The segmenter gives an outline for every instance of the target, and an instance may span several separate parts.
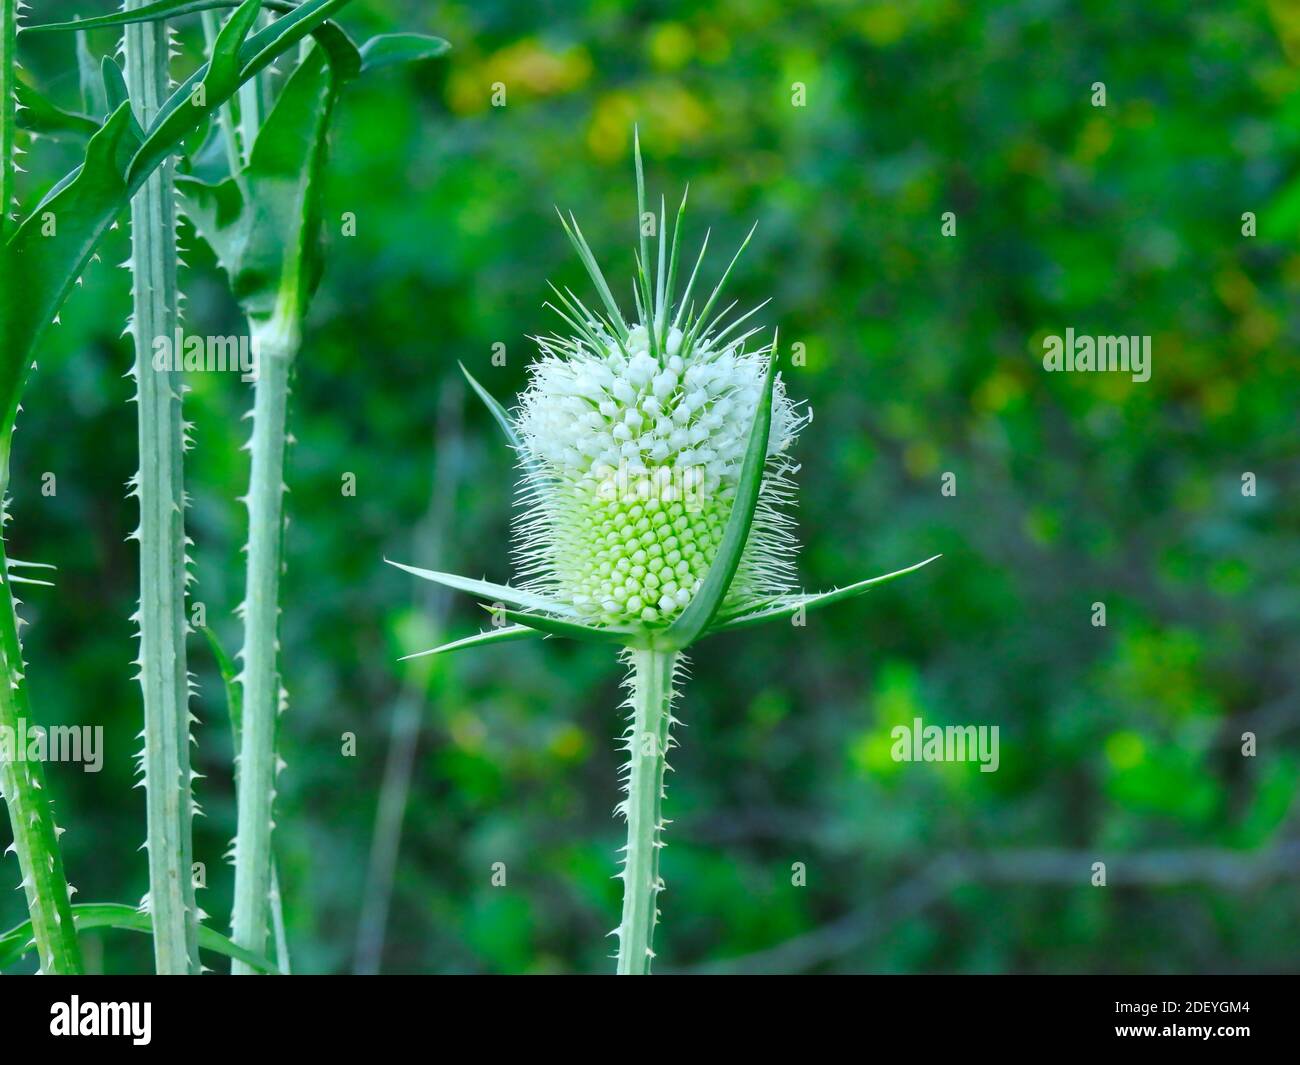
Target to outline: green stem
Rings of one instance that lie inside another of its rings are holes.
[[[198,973],[197,913],[191,869],[193,816],[189,695],[185,640],[188,624],[185,616],[186,572],[182,454],[184,445],[179,372],[153,367],[154,338],[173,338],[179,328],[173,163],[166,161],[152,174],[131,202],[134,336],[140,466],[136,488],[140,504],[140,671],[145,717],[143,766],[147,808],[147,842],[155,965],[160,974]],[[168,31],[164,21],[129,25],[124,30],[125,77],[137,118],[146,129],[168,94]],[[143,0],[127,0],[127,9],[143,6]]]
[[[69,904],[70,890],[64,874],[58,839],[40,761],[26,760],[22,737],[33,729],[27,697],[15,597],[7,560],[0,542],[0,583],[5,588],[0,611],[0,731],[14,744],[13,761],[0,758],[0,792],[8,809],[13,838],[12,849],[17,857],[42,973],[80,973],[81,961]],[[17,0],[0,0],[0,246],[9,234],[11,205],[15,196]],[[14,299],[16,282],[7,248],[0,247],[0,299]],[[9,437],[12,421],[0,428],[0,512],[8,483]],[[6,398],[10,419],[16,411],[17,394]],[[0,514],[0,526],[8,517]],[[0,755],[8,747],[0,744]]]
[[[659,912],[656,904],[663,885],[659,872],[659,852],[662,848],[664,780],[673,695],[673,676],[679,655],[673,652],[637,649],[628,652],[633,669],[631,688],[632,723],[627,733],[627,797],[622,806],[627,821],[628,835],[623,867],[624,897],[621,923],[618,931],[619,947],[617,969],[619,975],[649,975],[653,956],[653,935]]]
[[[241,682],[243,691],[238,777],[238,815],[232,940],[257,954],[265,953],[271,884],[273,809],[277,760],[275,743],[281,684],[277,666],[279,591],[282,564],[284,468],[289,374],[298,344],[296,330],[287,335],[272,326],[254,331],[259,353],[253,415],[250,484],[246,502],[249,518]],[[248,974],[255,970],[236,962],[231,973]]]
[[[15,195],[14,181],[15,175],[14,165],[16,124],[16,104],[17,58],[16,39],[18,19],[15,0],[0,0],[0,241],[7,237],[10,226],[10,213]]]
[[[70,909],[70,889],[64,873],[60,847],[40,761],[26,759],[22,750],[14,749],[14,761],[0,759],[0,793],[7,805],[17,857],[42,973],[75,974],[82,971],[81,957]],[[7,558],[0,539],[0,582],[5,590],[0,607],[0,730],[16,743],[33,729],[25,680],[15,596]],[[15,104],[17,0],[0,0],[0,244],[11,229],[9,215],[14,197],[16,109]],[[7,519],[4,499],[8,484],[10,424],[0,428],[5,437],[0,444],[0,528]],[[0,250],[0,262],[5,268],[0,299],[15,298],[15,279],[9,275],[10,259]]]
[[[40,760],[27,760],[22,749],[14,749],[15,761],[0,760],[0,791],[7,803],[16,851],[42,972],[49,974],[78,974],[83,969],[70,907],[70,889],[64,874],[60,848]],[[8,562],[0,542],[0,582],[4,584],[5,600],[0,606],[0,652],[4,673],[0,680],[0,730],[16,744],[34,728],[28,704],[20,640]]]

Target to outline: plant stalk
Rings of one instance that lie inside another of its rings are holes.
[[[0,793],[8,809],[13,838],[12,849],[16,853],[42,973],[75,974],[83,970],[70,905],[71,890],[66,880],[58,839],[60,831],[54,822],[41,761],[26,759],[24,750],[14,749],[12,761],[0,757]],[[0,582],[4,589],[0,612],[0,729],[16,743],[33,730],[24,672],[18,619],[9,562],[0,538]],[[16,193],[14,188],[16,143],[17,0],[0,0],[0,246],[11,230],[10,212]],[[0,428],[4,438],[0,443],[0,531],[7,520],[7,491],[9,476],[9,423]],[[0,281],[0,299],[19,298],[8,255],[0,247],[0,265],[5,269]]]
[[[185,443],[181,411],[181,374],[153,368],[153,339],[175,336],[179,323],[173,163],[168,159],[148,179],[131,202],[132,239],[134,374],[137,383],[139,471],[136,489],[140,504],[140,671],[145,717],[143,765],[147,804],[147,842],[155,965],[159,974],[191,974],[199,972],[196,903],[191,869],[193,816],[189,692],[185,642],[188,626],[185,611],[187,572],[182,456]],[[125,78],[139,123],[147,129],[169,92],[167,25],[160,21],[129,25],[124,30]],[[144,0],[127,0],[127,10],[144,6]]]
[[[13,761],[0,759],[0,791],[8,807],[13,839],[42,972],[48,974],[76,974],[82,971],[81,958],[70,906],[71,890],[65,877],[58,839],[60,831],[54,822],[41,761],[26,758],[23,750],[15,749]],[[0,606],[0,654],[5,675],[0,680],[0,729],[17,744],[20,736],[30,736],[34,727],[30,717],[16,610],[8,562],[0,542],[0,578],[5,588],[5,601]]]
[[[659,852],[662,848],[664,779],[672,720],[673,678],[678,658],[677,652],[635,649],[628,652],[633,669],[630,681],[632,722],[626,734],[629,762],[625,770],[627,796],[622,805],[629,830],[622,873],[624,892],[622,916],[618,932],[619,947],[616,972],[620,975],[649,975],[654,954],[651,946],[659,912],[657,902],[664,885],[659,873]]]
[[[0,241],[7,237],[10,227],[10,214],[15,196],[14,181],[15,177],[14,158],[16,151],[16,121],[17,53],[16,42],[18,18],[17,13],[17,0],[0,0]],[[10,291],[6,284],[6,294]]]
[[[243,614],[244,630],[241,679],[243,694],[238,776],[238,814],[232,939],[238,945],[262,955],[265,951],[271,890],[273,809],[277,771],[276,738],[281,686],[278,665],[279,590],[282,567],[284,469],[289,378],[299,341],[296,326],[282,330],[273,325],[253,331],[258,348],[258,376],[255,385],[249,490],[245,501],[250,515]],[[231,974],[252,974],[255,969],[235,961]]]

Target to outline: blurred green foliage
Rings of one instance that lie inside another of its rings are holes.
[[[441,631],[412,581],[380,558],[506,579],[513,465],[488,415],[463,393],[457,358],[505,402],[525,384],[532,335],[553,330],[544,281],[582,283],[552,207],[574,208],[610,277],[630,277],[635,224],[629,136],[639,122],[652,192],[691,185],[692,246],[711,225],[715,272],[755,217],[761,224],[731,290],[744,306],[771,296],[764,320],[808,353],[786,380],[817,414],[801,441],[802,578],[811,589],[891,570],[942,550],[942,562],[796,628],[762,627],[697,646],[670,781],[660,971],[724,964],[797,970],[1112,971],[1291,969],[1300,955],[1299,827],[1300,703],[1296,312],[1300,283],[1300,82],[1265,3],[944,0],[536,5],[357,0],[342,20],[360,35],[402,28],[445,35],[455,50],[446,60],[368,78],[350,89],[338,112],[326,202],[328,265],[296,376],[283,646],[288,692],[276,836],[298,971],[350,969],[390,719],[404,685],[420,691],[421,727],[383,967],[393,971],[607,971],[616,910],[618,665],[608,650],[549,641],[492,648],[421,666],[397,658],[482,624],[476,604],[457,598]],[[136,901],[146,889],[142,792],[130,790],[142,710],[134,676],[135,510],[123,487],[135,467],[125,322],[124,232],[71,298],[40,359],[14,445],[12,551],[59,566],[57,589],[32,589],[25,607],[33,707],[44,723],[104,725],[104,771],[49,770],[78,899]],[[248,387],[231,376],[193,374],[186,407],[197,443],[186,459],[198,599],[230,647],[242,585]],[[224,929],[233,877],[221,858],[235,827],[229,732],[216,667],[196,636],[199,802],[195,855],[208,869],[201,905]],[[888,730],[913,719],[1001,726],[1001,768],[892,762]],[[1065,330],[1153,336],[1153,377],[1043,373],[1041,337]],[[242,327],[210,253],[191,237],[185,282],[190,330],[225,335]],[[78,79],[70,41],[40,37],[25,52],[33,79],[73,106]],[[70,166],[76,149],[42,141],[23,159],[29,199]],[[440,539],[424,523],[439,449],[452,449],[453,506]],[[147,970],[148,943],[109,932],[92,953],[107,971]],[[41,19],[109,10],[89,1],[41,5]],[[20,920],[21,895],[0,891],[0,926]],[[179,66],[195,61],[196,27],[185,23]],[[1090,886],[1091,862],[1107,861],[1109,887]],[[1245,730],[1258,734],[1258,756],[1240,756]],[[940,236],[942,212],[956,212],[957,236]],[[490,886],[492,863],[506,862],[507,886]],[[1244,211],[1257,213],[1258,237],[1242,236]]]

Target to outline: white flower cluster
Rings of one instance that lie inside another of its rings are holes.
[[[696,593],[721,541],[768,365],[766,351],[744,351],[743,339],[715,348],[705,340],[683,359],[681,331],[669,329],[658,358],[650,351],[646,327],[637,324],[620,344],[612,339],[598,351],[580,339],[557,342],[564,354],[545,344],[515,419],[523,458],[532,470],[526,485],[532,504],[524,519],[524,576],[589,618],[607,624],[669,621]],[[781,466],[768,464],[750,544],[733,588],[740,597],[784,590],[792,545],[787,521],[777,508],[787,494]],[[796,410],[777,379],[767,458],[778,457],[788,448],[807,417]]]
[[[574,345],[566,358],[549,351],[532,368],[532,386],[523,397],[518,425],[527,456],[560,478],[590,491],[606,491],[622,475],[661,484],[669,499],[691,486],[711,495],[738,476],[766,370],[766,358],[733,342],[717,351],[702,343],[685,361],[681,356],[682,332],[675,328],[668,331],[664,351],[658,360],[650,353],[646,329],[640,325],[632,328],[621,349],[612,339],[604,352],[593,354],[586,345]],[[776,396],[768,453],[774,456],[787,448],[800,420],[781,389]]]

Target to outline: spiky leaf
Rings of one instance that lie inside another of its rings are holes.
[[[397,568],[426,580],[480,597],[490,602],[498,602],[558,613],[569,613],[568,607],[546,597],[520,589],[485,581],[468,578],[453,574],[419,568],[392,561],[385,558],[385,562]]]
[[[767,622],[791,617],[801,612],[807,613],[862,594],[874,587],[919,570],[942,556],[936,555],[911,566],[883,575],[861,581],[838,589],[783,598],[780,602],[715,624],[710,627],[707,634],[749,628]]]
[[[403,661],[460,650],[468,647],[527,639],[540,638],[546,634],[540,630],[524,625],[514,625],[496,628],[450,642],[431,649],[403,656],[399,661]]]
[[[30,131],[55,136],[69,135],[84,138],[91,136],[99,130],[99,122],[87,115],[68,111],[55,105],[29,84],[19,79],[16,84],[19,126]]]
[[[550,616],[511,610],[504,610],[501,615],[506,619],[537,630],[543,633],[586,642],[631,645],[639,639],[641,633],[627,628],[617,627],[594,626]]]

